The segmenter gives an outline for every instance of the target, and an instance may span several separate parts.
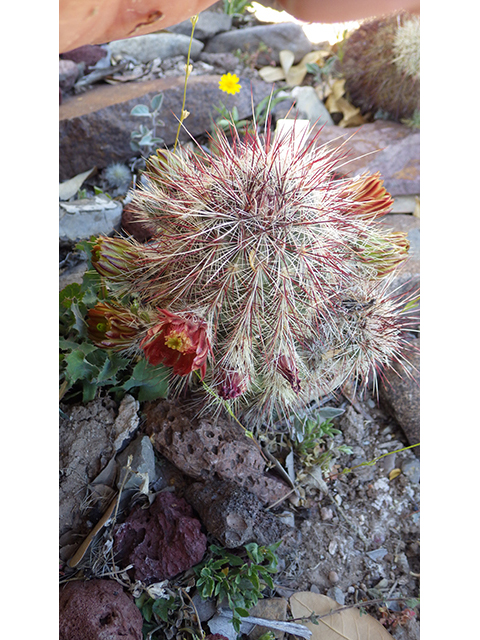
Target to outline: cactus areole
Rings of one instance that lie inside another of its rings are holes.
[[[408,325],[404,298],[390,294],[392,278],[407,256],[408,242],[403,234],[386,231],[377,220],[391,209],[392,199],[378,174],[336,179],[335,168],[346,154],[318,143],[319,134],[312,137],[298,122],[292,127],[250,134],[241,139],[234,130],[231,142],[218,130],[210,153],[198,146],[193,150],[159,151],[147,160],[146,184],[133,192],[132,206],[137,220],[146,222],[157,230],[152,240],[143,245],[130,238],[98,238],[91,259],[108,288],[113,311],[108,315],[103,301],[101,312],[114,323],[115,335],[109,333],[109,346],[143,355],[153,364],[171,365],[175,382],[197,383],[200,375],[213,393],[229,402],[254,427],[294,413],[313,399],[336,390],[350,380],[360,382],[404,358],[402,333]],[[93,311],[91,340],[106,338],[98,313]],[[125,337],[117,335],[123,325],[117,308],[128,296],[136,302],[124,310]]]

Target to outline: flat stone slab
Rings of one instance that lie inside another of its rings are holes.
[[[337,170],[340,175],[354,175],[367,171],[371,173],[380,172],[384,181],[384,186],[393,196],[406,195],[416,195],[420,193],[420,133],[402,124],[386,121],[378,120],[373,123],[364,124],[360,127],[345,128],[337,126],[324,126],[319,137],[319,143],[329,142],[334,146],[339,147],[343,144],[343,149],[348,156]],[[313,131],[317,131],[322,127],[316,126]]]
[[[101,169],[115,162],[125,162],[135,154],[130,147],[130,134],[142,124],[149,125],[149,119],[130,116],[131,109],[138,104],[149,105],[152,98],[159,93],[165,94],[159,118],[166,124],[157,129],[158,136],[164,139],[165,146],[174,145],[182,103],[184,87],[184,76],[178,76],[149,81],[111,85],[98,85],[85,93],[66,98],[59,108],[59,134],[60,160],[59,164],[60,180],[66,180],[94,166]],[[247,117],[252,113],[251,95],[255,105],[271,93],[271,85],[260,80],[240,78],[243,90],[234,96],[226,94],[218,88],[221,75],[193,76],[188,79],[186,109],[191,113],[184,123],[188,130],[182,129],[179,141],[186,141],[210,131],[212,120],[219,116],[213,107],[223,101],[228,110],[237,107],[240,119]]]

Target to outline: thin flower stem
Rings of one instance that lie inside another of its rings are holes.
[[[194,15],[191,19],[192,27],[189,45],[187,57],[185,77],[183,98],[182,107],[181,113],[177,130],[176,137],[173,150],[175,152],[178,142],[180,130],[184,119],[186,96],[187,84],[190,73],[190,59],[191,49],[195,27],[198,20],[198,15]]]
[[[345,468],[340,474],[345,474],[350,472],[357,468],[364,466],[371,466],[377,463],[381,459],[387,456],[407,450],[416,447],[420,445],[420,442],[391,452],[388,452],[376,457],[370,461],[361,463],[351,468]]]

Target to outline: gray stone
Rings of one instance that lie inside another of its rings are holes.
[[[414,484],[418,484],[420,481],[420,462],[417,458],[413,458],[415,459],[408,460],[403,463],[401,469],[403,474]]]
[[[87,239],[93,235],[110,235],[120,226],[122,214],[122,204],[118,201],[109,199],[102,193],[91,198],[87,198],[66,202],[61,202],[59,208],[59,236],[61,241],[74,241],[82,239]]]
[[[379,561],[383,559],[387,554],[388,553],[387,549],[383,548],[380,548],[373,550],[366,553],[366,554],[371,560],[375,561]]]
[[[335,600],[338,604],[343,605],[341,606],[345,605],[345,596],[343,592],[339,587],[335,586],[328,590],[326,595],[331,598]]]
[[[116,57],[130,57],[141,63],[146,63],[158,58],[162,59],[169,58],[179,55],[187,55],[190,42],[190,37],[182,34],[168,33],[163,32],[138,36],[111,42],[110,47],[111,54]],[[198,57],[204,46],[202,42],[194,38],[192,42],[191,51],[191,58],[194,60]]]
[[[199,14],[198,20],[195,26],[194,35],[195,39],[202,41],[208,40],[217,34],[222,32],[229,31],[232,25],[232,16],[222,12],[212,11],[204,11]],[[192,26],[190,18],[176,25],[168,27],[168,31],[172,33],[181,34],[190,37]]]
[[[59,59],[59,86],[62,91],[68,91],[72,89],[79,75],[79,70],[78,66],[74,61],[70,60],[63,59]]]
[[[196,482],[189,486],[185,493],[185,497],[199,515],[208,532],[228,548],[236,548],[251,542],[255,542],[260,545],[266,545],[271,544],[282,538],[288,528],[272,514],[264,509],[260,501],[254,494],[231,482],[211,480],[205,483]]]
[[[255,26],[219,34],[210,39],[205,48],[205,53],[234,52],[240,49],[241,53],[256,54],[262,45],[267,45],[268,53],[259,53],[256,64],[260,66],[271,64],[271,61],[279,62],[279,54],[281,50],[288,49],[294,53],[296,63],[300,62],[303,57],[312,50],[312,45],[306,36],[301,26],[294,23],[282,23],[278,24]]]
[[[111,435],[114,431],[114,427],[117,404],[111,399],[107,397],[97,399],[85,405],[61,406],[62,411],[68,417],[60,419],[59,445],[60,465],[60,503],[59,507],[60,535],[71,529],[78,530],[82,524],[81,505],[86,496],[88,483],[92,482],[105,467],[114,454]]]
[[[120,451],[125,442],[132,437],[138,428],[140,420],[138,413],[140,404],[134,397],[129,394],[126,394],[120,403],[118,415],[115,422],[115,427],[116,437],[113,444],[115,451]]]
[[[139,434],[127,447],[122,453],[117,456],[118,464],[122,467],[117,484],[119,489],[127,472],[122,468],[126,466],[128,458],[131,455],[133,459],[131,463],[131,468],[135,473],[130,474],[124,486],[124,490],[133,489],[139,489],[145,478],[145,474],[148,474],[149,483],[153,483],[156,479],[154,450],[150,440],[147,436]]]

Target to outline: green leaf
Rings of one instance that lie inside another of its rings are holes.
[[[249,616],[249,612],[245,609],[240,607],[235,607],[235,613],[243,617],[245,617]]]
[[[161,365],[155,366],[150,365],[144,358],[135,365],[131,378],[121,386],[126,391],[136,387],[140,387],[138,398],[139,401],[153,400],[166,397],[168,393],[168,382],[170,373],[170,369]]]
[[[156,111],[160,110],[163,100],[163,94],[161,93],[152,98],[151,103],[151,107],[152,111]]]
[[[99,373],[98,367],[90,363],[86,359],[86,355],[97,349],[94,345],[84,344],[77,346],[77,349],[68,354],[65,359],[67,363],[66,372],[66,377],[68,381],[72,383],[78,380],[83,380],[92,381]]]
[[[139,142],[139,145],[142,146],[146,146],[151,144],[152,138],[152,133],[150,132],[146,133]]]
[[[105,360],[104,364],[98,375],[97,381],[100,383],[107,381],[111,381],[112,383],[116,383],[116,375],[120,370],[124,369],[128,366],[130,361],[128,358],[120,356],[117,352],[111,352]]]
[[[147,106],[142,104],[140,104],[133,107],[130,113],[131,116],[149,117],[150,116],[150,112]]]
[[[95,382],[90,382],[84,379],[83,384],[83,391],[82,400],[84,404],[89,402],[95,399],[95,397],[98,386]]]

